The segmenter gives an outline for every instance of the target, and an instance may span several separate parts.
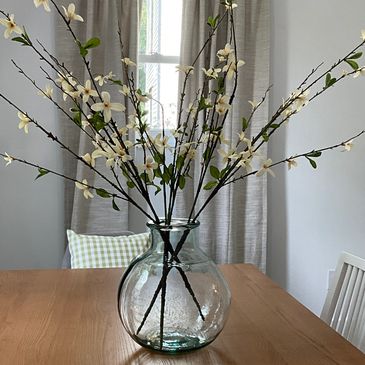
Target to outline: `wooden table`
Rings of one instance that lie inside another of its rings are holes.
[[[225,265],[221,268],[230,285],[233,299],[228,323],[218,338],[210,346],[191,353],[176,355],[165,355],[151,352],[135,344],[127,335],[119,321],[116,305],[116,289],[121,273],[120,269],[75,270],[0,271],[0,365],[17,365],[24,364],[71,365],[76,364],[99,365],[145,364],[240,365],[316,365],[332,364],[365,365],[365,356],[253,266],[242,265]]]

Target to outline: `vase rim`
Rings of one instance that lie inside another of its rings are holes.
[[[160,223],[156,223],[152,221],[150,221],[146,223],[147,227],[151,229],[152,228],[160,230],[184,229],[193,229],[199,226],[201,222],[197,221],[194,222],[190,221],[190,223],[188,218],[172,218],[170,224],[166,224],[166,219],[164,218],[160,218]]]

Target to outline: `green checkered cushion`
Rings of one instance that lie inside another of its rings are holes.
[[[78,234],[71,230],[67,230],[67,235],[69,244],[69,248],[71,256],[71,268],[101,268],[124,267],[128,266],[133,259],[147,250],[150,242],[149,237],[149,233],[145,233],[126,236],[105,236]]]

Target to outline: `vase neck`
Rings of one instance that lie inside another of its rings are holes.
[[[199,228],[198,229],[199,224],[188,224],[181,220],[173,220],[170,225],[166,226],[162,225],[147,224],[151,231],[152,247],[153,249],[164,250],[166,244],[169,250],[173,249],[174,251],[178,250],[179,251],[187,249],[192,249],[196,248],[197,241]]]

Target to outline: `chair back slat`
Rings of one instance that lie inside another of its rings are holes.
[[[349,331],[347,335],[347,338],[354,338],[355,334],[355,331],[357,327],[357,323],[361,320],[364,320],[364,316],[363,318],[365,307],[365,279],[364,272],[362,272],[362,278],[359,290],[359,294],[356,303],[353,315],[350,326]]]
[[[339,324],[342,318],[343,308],[345,300],[346,292],[347,294],[349,284],[352,272],[352,267],[350,266],[346,266],[346,273],[341,286],[340,287],[340,292],[339,292],[337,301],[335,303],[335,307],[330,324],[331,326],[337,330],[339,329]]]
[[[346,253],[342,253],[337,266],[334,280],[329,291],[322,311],[321,318],[339,333],[360,349],[365,352],[365,260],[359,257]]]
[[[355,283],[351,297],[345,320],[343,329],[341,334],[346,338],[348,338],[351,324],[357,320],[356,315],[354,318],[356,304],[358,303],[359,299],[360,287],[363,280],[363,277],[364,273],[362,270],[355,268],[352,269],[357,271]]]

